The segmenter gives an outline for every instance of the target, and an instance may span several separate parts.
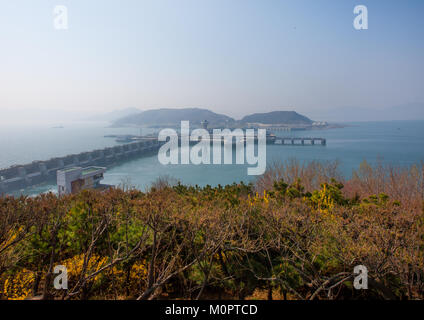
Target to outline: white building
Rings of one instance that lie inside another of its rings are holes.
[[[328,124],[327,122],[323,121],[322,122],[316,121],[317,122],[313,122],[312,125],[315,126],[327,126]]]
[[[59,195],[63,195],[67,194],[76,193],[82,190],[103,187],[105,186],[100,184],[100,182],[103,178],[103,175],[107,168],[101,167],[88,167],[84,168],[80,167],[73,167],[57,171],[57,182]]]

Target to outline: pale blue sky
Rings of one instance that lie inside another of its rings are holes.
[[[145,109],[164,107],[203,107],[238,118],[248,113],[274,110],[285,107],[307,114],[317,114],[319,110],[355,106],[376,109],[409,103],[424,102],[424,1],[338,0],[130,0],[62,0],[0,0],[0,109],[3,115],[33,114],[42,110],[95,113],[130,107]],[[364,3],[369,9],[369,30],[358,31],[353,28],[353,7]],[[66,32],[53,29],[53,9],[55,5],[67,5],[69,28]]]

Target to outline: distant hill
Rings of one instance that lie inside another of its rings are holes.
[[[244,117],[240,122],[245,123],[252,123],[273,124],[287,124],[306,125],[310,125],[313,121],[305,116],[301,115],[294,111],[273,111],[275,112],[263,113],[257,113],[250,115]]]
[[[113,122],[121,118],[140,113],[141,112],[139,109],[135,108],[126,108],[124,109],[116,110],[114,111],[89,117],[89,118],[85,120],[96,121],[106,121]]]
[[[206,109],[194,108],[175,109],[167,108],[161,109],[149,110],[133,115],[121,118],[114,122],[112,126],[135,126],[152,125],[163,126],[170,125],[168,126],[180,125],[180,122],[187,120],[192,124],[196,125],[200,125],[201,121],[207,120],[211,126],[218,125],[224,125],[236,122],[233,118],[220,114],[218,114]]]

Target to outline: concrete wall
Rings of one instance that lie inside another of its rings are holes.
[[[82,153],[53,158],[45,161],[35,161],[29,164],[13,166],[5,169],[0,170],[0,194],[9,192],[46,182],[54,182],[56,179],[56,172],[61,169],[76,166],[80,166],[84,167],[91,166],[103,166],[110,167],[119,163],[135,157],[140,157],[158,149],[162,143],[155,140],[144,140],[146,141],[137,142],[129,144],[116,146]]]

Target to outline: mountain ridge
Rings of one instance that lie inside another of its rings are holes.
[[[231,117],[213,112],[207,109],[195,108],[183,108],[179,109],[167,108],[162,108],[160,109],[156,109],[148,110],[121,118],[114,122],[112,126],[129,125],[174,125],[178,124],[182,121],[189,121],[196,125],[200,125],[201,121],[206,120],[212,125],[235,123],[235,120]]]
[[[248,123],[277,124],[306,125],[311,125],[313,121],[307,117],[294,111],[276,111],[265,113],[256,113],[248,115],[237,121],[235,119],[223,114],[219,114],[207,109],[197,108],[162,108],[160,109],[154,109],[143,111],[139,113],[126,116],[114,121],[112,125],[116,127],[123,126],[131,126],[156,125],[161,126],[170,125],[177,125],[182,121],[189,121],[195,125],[199,125],[202,121],[207,120],[211,126],[225,126],[237,124],[244,125]]]

